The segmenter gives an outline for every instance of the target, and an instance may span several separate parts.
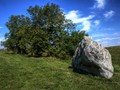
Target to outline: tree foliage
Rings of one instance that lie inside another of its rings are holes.
[[[27,10],[28,14],[29,12],[29,16],[19,15],[16,16],[12,15],[9,20],[6,24],[10,32],[5,34],[6,41],[2,43],[7,49],[12,50],[17,53],[30,55],[31,56],[53,56],[62,58],[66,58],[73,55],[74,53],[74,51],[77,45],[80,41],[84,35],[88,35],[84,32],[86,31],[77,32],[75,26],[75,25],[71,20],[67,20],[63,12],[58,5],[51,3],[47,3],[44,7],[34,6],[35,7],[30,6]]]

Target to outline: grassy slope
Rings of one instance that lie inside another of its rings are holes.
[[[114,78],[109,79],[109,80],[95,76],[89,75],[80,74],[76,73],[73,72],[72,69],[68,68],[70,65],[71,61],[69,60],[65,61],[59,60],[55,58],[50,57],[48,58],[30,58],[19,55],[9,54],[4,54],[0,53],[0,90],[47,90],[45,89],[54,90],[118,90],[120,87],[120,47],[110,47],[109,50],[112,55],[113,63],[114,68],[115,66],[115,73],[113,77]]]

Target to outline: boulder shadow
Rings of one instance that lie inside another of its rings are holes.
[[[71,66],[67,67],[70,69],[75,73],[76,73],[84,75],[87,75],[98,76],[92,73],[89,73],[83,70],[79,69],[79,70],[74,68]]]

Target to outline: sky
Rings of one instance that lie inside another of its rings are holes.
[[[22,14],[27,16],[29,15],[26,10],[27,10],[29,6],[34,6],[36,5],[43,6],[47,3],[54,3],[60,6],[60,7],[64,12],[66,19],[70,19],[77,25],[76,29],[80,32],[80,31],[85,30],[89,35],[91,37],[96,41],[106,47],[111,46],[115,46],[120,45],[120,0],[0,0],[0,42],[5,40],[6,39],[4,37],[5,33],[9,32],[9,31],[5,24],[9,19],[10,16],[13,15],[20,15]],[[3,48],[1,45],[0,48]]]

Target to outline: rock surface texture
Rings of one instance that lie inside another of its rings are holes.
[[[89,37],[88,36],[84,36],[84,37],[79,44],[77,48],[73,57],[72,66],[74,71],[79,72],[89,73],[95,75],[97,75],[103,77],[108,78],[108,79],[112,77],[113,75],[114,70],[112,65],[111,56],[108,50],[106,49],[100,44],[94,41]]]

